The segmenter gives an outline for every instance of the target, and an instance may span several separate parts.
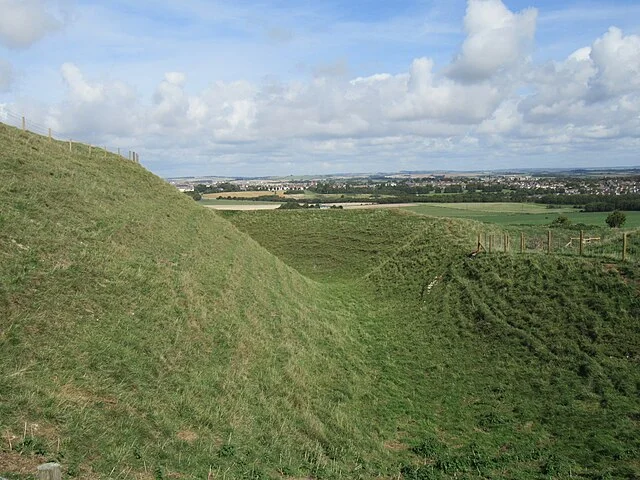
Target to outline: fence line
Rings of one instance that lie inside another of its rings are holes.
[[[74,144],[78,149],[78,144],[82,143],[89,146],[89,157],[93,154],[94,149],[103,151],[105,156],[109,153],[113,153],[136,163],[140,164],[140,157],[138,153],[132,150],[128,150],[128,157],[123,154],[126,150],[122,150],[119,146],[113,151],[106,146],[100,147],[89,142],[75,141],[72,139],[66,139],[60,134],[51,128],[29,119],[25,115],[20,115],[0,105],[0,122],[19,128],[23,131],[38,134],[49,138],[50,141],[56,140],[61,141],[68,141],[69,149],[70,153],[74,151]]]
[[[593,235],[586,234],[584,230],[576,231],[556,231],[549,229],[545,234],[531,231],[515,233],[511,231],[507,233],[496,234],[495,231],[490,233],[483,232],[477,234],[477,247],[469,256],[475,256],[481,253],[491,254],[500,253],[508,253],[529,254],[536,253],[609,258],[613,260],[640,262],[640,231],[626,232],[615,231]]]

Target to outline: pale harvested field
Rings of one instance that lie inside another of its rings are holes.
[[[254,198],[262,196],[267,196],[271,195],[284,196],[283,192],[256,191],[255,191],[243,191],[239,192],[224,192],[209,194],[204,194],[202,198],[210,199],[214,199],[230,197],[239,198]]]
[[[415,206],[415,203],[401,203],[379,204],[373,204],[369,203],[365,204],[342,203],[338,204],[331,204],[334,205],[342,205],[344,209],[370,209],[393,208],[400,208],[404,207]]]
[[[219,210],[234,210],[243,211],[266,210],[272,210],[276,209],[281,205],[278,203],[274,203],[272,204],[252,204],[234,205],[230,204],[208,205],[203,205],[204,207]],[[344,203],[329,203],[325,205],[330,205],[341,206],[345,209],[371,209],[394,208],[399,208],[411,206],[415,206],[415,203],[380,204],[362,203],[350,203],[346,202]]]
[[[273,204],[237,205],[224,204],[216,205],[202,205],[207,208],[218,210],[236,210],[240,211],[265,210],[273,210],[278,208],[281,204],[275,203]]]

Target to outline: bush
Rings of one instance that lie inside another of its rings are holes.
[[[304,208],[303,206],[296,202],[287,202],[282,204],[277,208],[280,209],[299,209]]]
[[[551,224],[551,226],[562,227],[566,227],[570,225],[571,225],[571,220],[565,215],[559,215]]]
[[[605,221],[611,228],[618,228],[624,225],[626,221],[626,215],[620,211],[616,210],[608,215]]]

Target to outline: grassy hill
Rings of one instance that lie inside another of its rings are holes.
[[[640,355],[638,268],[594,259],[499,254],[473,259],[466,258],[479,224],[463,220],[443,220],[390,211],[283,211],[218,214],[204,209],[140,167],[114,155],[91,157],[87,147],[56,143],[0,124],[0,445],[0,476],[24,480],[40,460],[60,460],[71,478],[420,479],[443,478],[637,478],[640,474]]]
[[[137,165],[115,156],[89,158],[87,150],[69,155],[68,146],[0,125],[0,424],[4,473],[21,463],[9,450],[60,459],[72,474],[81,476],[162,477],[176,471],[198,479],[207,476],[210,466],[232,478],[277,474],[277,470],[313,470],[323,456],[321,445],[327,437],[365,428],[334,395],[361,382],[356,376],[361,344],[352,312],[344,308],[321,287],[295,271],[224,220],[195,203]]]

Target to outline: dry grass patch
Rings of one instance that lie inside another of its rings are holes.
[[[187,443],[192,443],[196,441],[199,437],[196,433],[190,430],[182,430],[176,434],[176,437],[181,440]]]
[[[279,192],[263,191],[244,191],[240,192],[223,192],[212,194],[207,194],[203,195],[203,198],[208,199],[214,199],[230,197],[239,198],[255,198],[265,196],[271,196],[276,195],[280,197],[284,197],[284,193],[280,191]]]

